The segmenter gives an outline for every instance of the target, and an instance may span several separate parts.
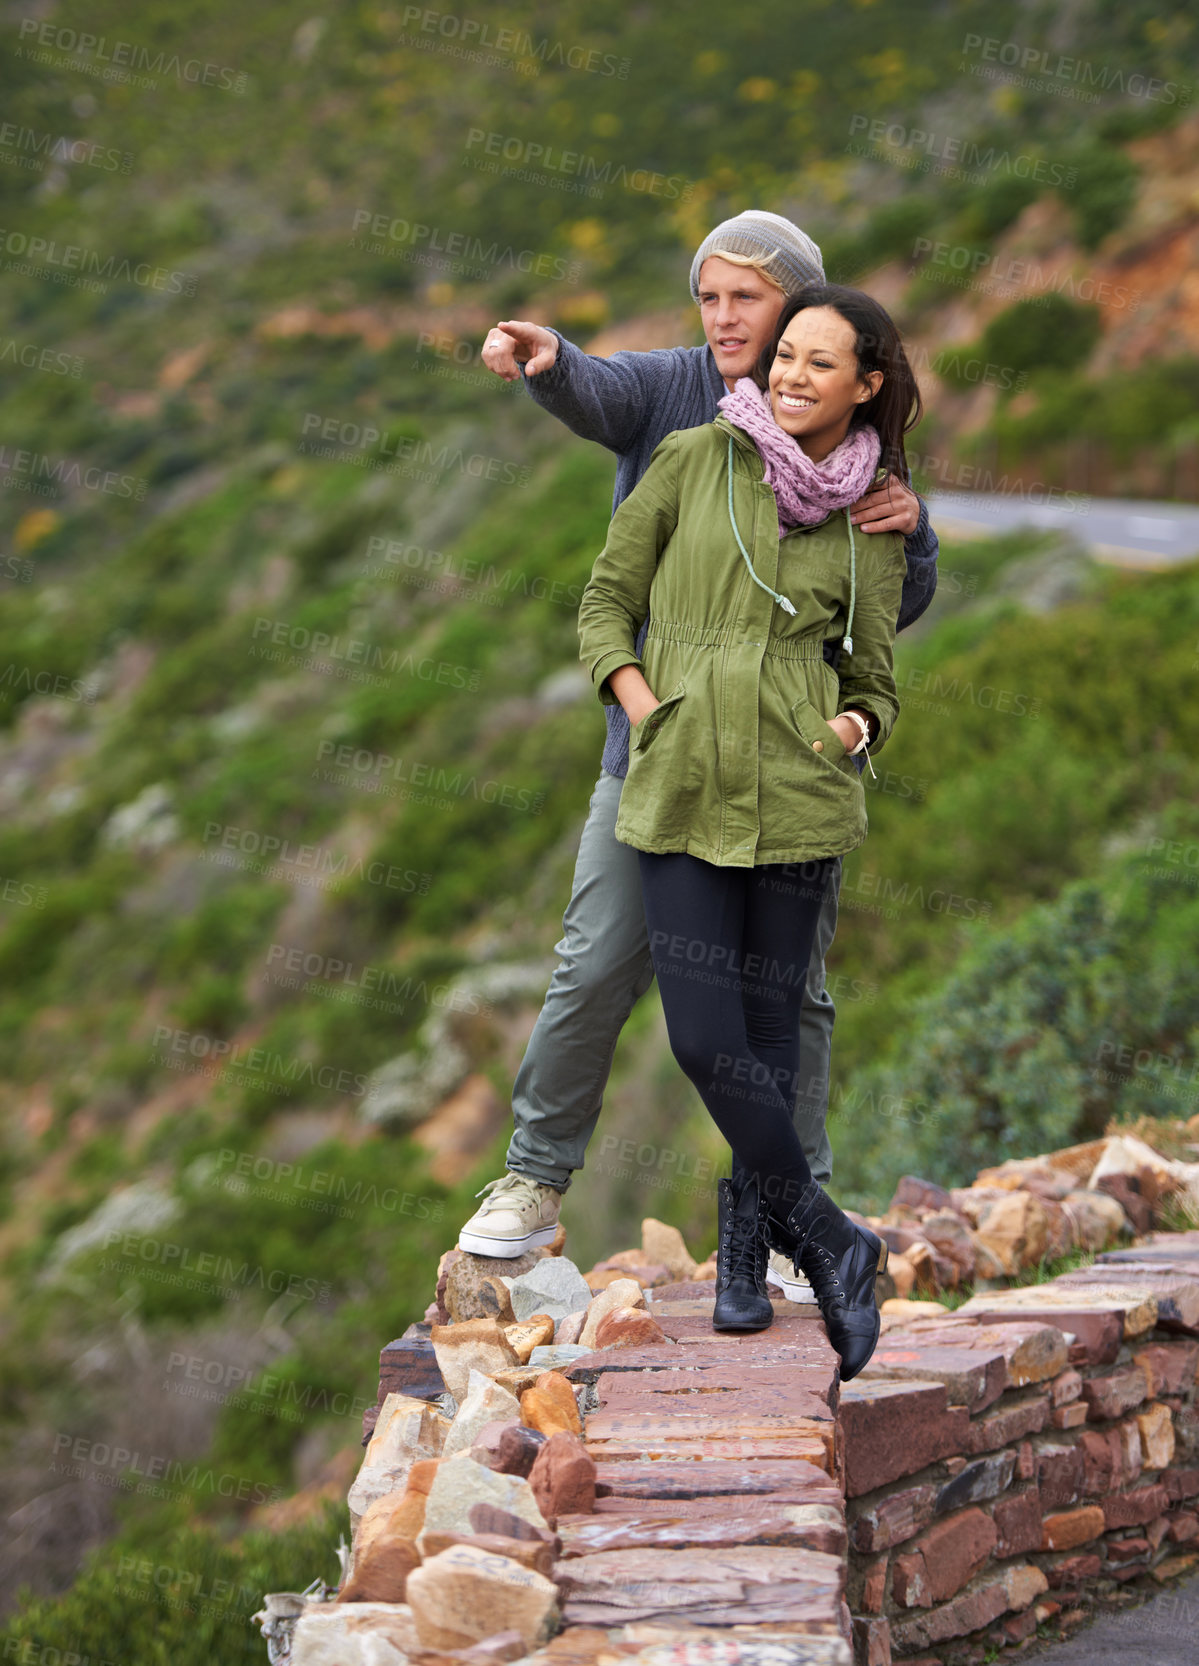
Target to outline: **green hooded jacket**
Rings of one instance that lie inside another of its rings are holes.
[[[906,562],[900,533],[853,536],[846,510],[779,537],[776,501],[753,440],[722,416],[710,424],[669,434],[657,448],[642,481],[616,511],[579,608],[581,655],[605,705],[615,701],[606,679],[622,665],[639,665],[661,705],[634,727],[616,831],[621,842],[654,853],[685,852],[722,867],[780,864],[843,854],[863,843],[867,829],[864,789],[857,767],[826,720],[851,706],[872,713],[879,727],[870,752],[884,745],[898,713],[892,651]],[[852,653],[842,652],[840,677],[823,658],[824,641],[841,642],[852,610]],[[633,647],[648,612],[650,621],[642,659]],[[796,611],[790,616],[762,585],[789,598]],[[758,580],[739,547],[732,517]]]

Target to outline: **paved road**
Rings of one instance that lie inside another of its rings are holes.
[[[1083,1627],[1065,1642],[1043,1645],[1033,1644],[1018,1655],[1020,1662],[1036,1662],[1046,1666],[1194,1666],[1199,1657],[1199,1575],[1193,1575],[1174,1587],[1163,1591],[1140,1606],[1116,1613],[1105,1613]]]
[[[1098,559],[1129,567],[1164,568],[1199,557],[1199,505],[1140,500],[1102,498],[1054,490],[1051,503],[1033,503],[1011,494],[936,491],[928,494],[932,524],[950,536],[973,536],[1010,531],[1022,526],[1060,530],[1077,539]]]

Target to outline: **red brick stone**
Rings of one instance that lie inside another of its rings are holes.
[[[1076,1446],[1043,1446],[1038,1455],[1038,1483],[1042,1505],[1049,1510],[1058,1510],[1076,1502],[1081,1495],[1084,1467],[1083,1452]]]
[[[1079,1438],[1078,1446],[1083,1455],[1083,1495],[1090,1498],[1100,1498],[1118,1486],[1121,1469],[1121,1456],[1119,1443],[1113,1431],[1085,1430]]]
[[[1147,1385],[1144,1371],[1137,1365],[1127,1365],[1090,1377],[1084,1381],[1082,1392],[1092,1420],[1118,1418],[1141,1404],[1146,1397]]]
[[[937,1487],[924,1485],[888,1495],[856,1517],[851,1528],[851,1541],[856,1552],[866,1553],[890,1548],[910,1539],[932,1520]]]
[[[1150,1397],[1185,1393],[1195,1384],[1197,1367],[1199,1367],[1199,1344],[1186,1341],[1150,1343],[1133,1355],[1133,1362],[1143,1368],[1150,1379],[1149,1390]]]
[[[868,1614],[882,1614],[885,1601],[889,1555],[885,1553],[867,1566],[864,1580],[862,1600],[862,1610]]]
[[[1086,1404],[1080,1400],[1054,1409],[1051,1415],[1052,1426],[1056,1429],[1063,1430],[1078,1427],[1087,1422],[1088,1410]]]
[[[1038,1622],[1037,1615],[1034,1607],[1030,1607],[1021,1613],[1009,1616],[1002,1623],[1002,1629],[1007,1642],[1018,1643],[1035,1632]]]
[[[1068,1368],[1050,1383],[1050,1403],[1056,1408],[1078,1400],[1081,1396],[1082,1388],[1082,1378],[1076,1369]]]
[[[854,1659],[858,1666],[892,1666],[892,1658],[889,1622],[885,1619],[855,1617],[852,1622],[853,1630]]]
[[[1007,1594],[1002,1581],[996,1581],[971,1592],[962,1594],[951,1601],[918,1616],[892,1623],[892,1646],[903,1656],[917,1649],[978,1630],[1003,1614],[1008,1606]]]
[[[1117,1310],[1071,1309],[1055,1308],[1045,1314],[1045,1319],[1062,1330],[1073,1334],[1076,1340],[1069,1350],[1069,1364],[1110,1364],[1117,1359],[1123,1336],[1123,1319]],[[1012,1309],[978,1313],[979,1323],[986,1324],[1012,1321]]]
[[[892,1594],[896,1602],[905,1607],[929,1607],[953,1596],[982,1568],[994,1549],[997,1535],[994,1520],[982,1510],[970,1508],[936,1523],[915,1542],[908,1551],[896,1557],[892,1579]]]
[[[1165,1488],[1159,1483],[1137,1488],[1130,1492],[1111,1495],[1102,1500],[1102,1511],[1106,1529],[1142,1525],[1165,1513],[1169,1502]]]
[[[1199,1496],[1199,1467],[1185,1469],[1181,1468],[1172,1468],[1161,1475],[1161,1483],[1165,1488],[1169,1498],[1175,1502],[1185,1498]]]
[[[1169,1526],[1168,1518],[1161,1515],[1148,1524],[1144,1533],[1154,1550],[1158,1548],[1165,1537]]]
[[[1187,1542],[1199,1536],[1199,1516],[1189,1512],[1181,1512],[1172,1515],[1169,1520],[1168,1531],[1170,1539],[1176,1543]]]
[[[1042,1513],[1041,1502],[1037,1489],[1033,1487],[1010,1498],[997,1501],[992,1512],[998,1536],[994,1554],[998,1558],[1005,1558],[1023,1552],[1040,1550],[1042,1538]]]
[[[1106,1521],[1105,1510],[1097,1506],[1087,1506],[1046,1516],[1042,1525],[1042,1550],[1068,1550],[1096,1539],[1111,1524]]]
[[[1098,1576],[1102,1565],[1098,1554],[1085,1553],[1080,1555],[1067,1556],[1041,1563],[1051,1589],[1076,1589],[1087,1581]]]
[[[1107,1540],[1106,1548],[1108,1561],[1120,1564],[1147,1557],[1150,1551],[1150,1545],[1148,1539],[1134,1537]]]
[[[1032,1399],[997,1408],[986,1415],[972,1417],[963,1451],[972,1456],[1009,1445],[1029,1434],[1044,1429],[1050,1404],[1044,1395]]]
[[[858,1381],[886,1378],[897,1380],[940,1381],[946,1386],[949,1405],[967,1407],[972,1413],[980,1411],[998,1399],[1007,1387],[1007,1364],[1002,1352],[968,1347],[905,1345],[906,1338],[885,1337]]]
[[[844,1444],[847,1497],[858,1496],[921,1469],[933,1461],[961,1450],[970,1416],[964,1408],[948,1408],[946,1390],[941,1383],[862,1383],[856,1380],[842,1389],[841,1416]]]
[[[1017,1478],[1025,1481],[1033,1479],[1035,1475],[1036,1463],[1035,1451],[1030,1441],[1022,1441],[1017,1449],[1016,1474]]]

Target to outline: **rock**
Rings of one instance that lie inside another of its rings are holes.
[[[482,1318],[498,1319],[502,1322],[511,1322],[514,1318],[509,1290],[504,1279],[514,1279],[532,1270],[545,1257],[541,1249],[533,1249],[514,1259],[480,1256],[459,1252],[458,1257],[446,1266],[441,1296],[449,1317],[455,1323]]]
[[[443,1449],[450,1425],[449,1420],[425,1401],[394,1394],[388,1396],[382,1407],[360,1470],[349,1491],[348,1502],[352,1518],[361,1518],[372,1503],[389,1493],[403,1488],[414,1463],[439,1456]]]
[[[1159,1483],[1150,1483],[1127,1492],[1104,1497],[1101,1512],[1107,1530],[1136,1526],[1144,1526],[1165,1513],[1169,1502],[1165,1488]]]
[[[559,1432],[549,1438],[538,1453],[528,1478],[539,1508],[547,1523],[553,1528],[562,1514],[593,1513],[595,1501],[596,1465],[578,1434]]]
[[[431,1483],[437,1461],[423,1461],[413,1468],[419,1486],[413,1487],[413,1475],[404,1490],[387,1494],[370,1505],[358,1525],[346,1589],[356,1586],[358,1576],[363,1570],[372,1587],[377,1579],[387,1580],[389,1588],[401,1588],[400,1597],[379,1595],[377,1600],[402,1601],[402,1587],[408,1571],[419,1562],[416,1542],[423,1527],[427,1493],[424,1489]],[[407,1558],[402,1548],[385,1555],[386,1548],[406,1545],[411,1551],[410,1565],[403,1565]],[[344,1600],[371,1600],[357,1594]]]
[[[648,1216],[642,1223],[642,1251],[647,1262],[664,1264],[674,1280],[689,1280],[695,1278],[697,1264],[690,1254],[680,1230]]]
[[[1187,1341],[1153,1342],[1133,1355],[1133,1362],[1146,1373],[1148,1397],[1155,1398],[1159,1395],[1182,1395],[1195,1383],[1199,1364],[1199,1344]]]
[[[1104,1510],[1097,1506],[1087,1506],[1065,1512],[1048,1515],[1043,1520],[1041,1550],[1068,1550],[1089,1542],[1100,1536],[1105,1530]]]
[[[427,1336],[412,1337],[406,1336],[386,1345],[380,1352],[379,1384],[381,1401],[390,1393],[399,1393],[411,1398],[435,1401],[445,1392],[445,1385],[437,1366],[433,1346]]]
[[[503,1630],[517,1630],[529,1650],[550,1639],[558,1618],[557,1590],[553,1582],[537,1572],[468,1544],[452,1546],[425,1562],[408,1579],[408,1599],[421,1643],[428,1649],[461,1649]]]
[[[929,1483],[885,1496],[857,1516],[853,1523],[850,1536],[854,1549],[861,1553],[885,1550],[910,1539],[931,1521],[937,1488]]]
[[[420,1557],[414,1542],[404,1537],[393,1537],[384,1531],[375,1535],[365,1551],[360,1548],[355,1551],[353,1571],[336,1598],[338,1602],[375,1602],[404,1603],[408,1575],[420,1564]]]
[[[1082,1448],[1078,1446],[1062,1446],[1044,1445],[1037,1454],[1037,1481],[1042,1506],[1050,1511],[1059,1510],[1078,1502],[1083,1489],[1085,1462]]]
[[[470,1449],[470,1454],[473,1460],[488,1468],[501,1472],[507,1472],[499,1459],[500,1448],[505,1431],[510,1428],[519,1426],[510,1419],[490,1421],[477,1431]]]
[[[431,1336],[437,1361],[448,1392],[460,1403],[467,1395],[470,1371],[477,1370],[486,1376],[520,1363],[496,1320],[479,1318],[450,1325],[433,1325]]]
[[[515,1396],[476,1369],[470,1369],[466,1396],[461,1402],[445,1439],[442,1455],[447,1458],[457,1452],[469,1450],[474,1444],[477,1435],[487,1423],[520,1421],[520,1402]]]
[[[620,1307],[645,1307],[645,1300],[639,1285],[631,1278],[622,1278],[615,1281],[600,1293],[588,1299],[585,1322],[578,1340],[581,1346],[594,1348],[596,1344],[596,1333],[599,1324],[608,1313]]]
[[[461,1659],[470,1666],[500,1666],[525,1658],[528,1652],[523,1638],[515,1631],[506,1631],[494,1634],[462,1652]]]
[[[554,1319],[544,1314],[537,1314],[522,1323],[504,1325],[504,1334],[520,1363],[527,1363],[534,1348],[553,1344],[555,1335]]]
[[[887,1270],[893,1282],[896,1295],[888,1300],[909,1301],[916,1286],[916,1269],[912,1262],[903,1254],[889,1256]]]
[[[1012,1192],[992,1202],[979,1219],[975,1237],[992,1251],[1010,1278],[1036,1265],[1045,1256],[1048,1240],[1048,1218],[1044,1204],[1030,1193]]]
[[[1048,1582],[1043,1572],[1036,1565],[1024,1564],[1005,1570],[1002,1581],[1009,1609],[1020,1610],[1027,1608],[1032,1601],[1048,1589]]]
[[[714,1255],[706,1261],[697,1266],[692,1276],[693,1280],[697,1282],[715,1282],[717,1275],[717,1262]]]
[[[538,1368],[542,1371],[553,1370],[564,1370],[577,1360],[585,1357],[593,1351],[579,1344],[555,1343],[555,1345],[535,1348],[530,1356],[529,1365]]]
[[[596,1328],[595,1349],[653,1346],[667,1342],[667,1336],[655,1319],[647,1311],[627,1306],[621,1306],[605,1314]]]
[[[997,1533],[997,1541],[994,1553],[1000,1559],[1023,1553],[1040,1550],[1042,1539],[1042,1508],[1036,1487],[1006,1499],[996,1500],[992,1514]]]
[[[1172,1461],[1175,1448],[1175,1437],[1170,1407],[1156,1402],[1137,1414],[1136,1421],[1141,1437],[1143,1463],[1145,1468],[1153,1470],[1165,1469]]]
[[[955,1210],[943,1209],[924,1216],[919,1229],[933,1248],[957,1267],[960,1282],[968,1282],[974,1278],[976,1256],[975,1243],[967,1224]]]
[[[537,1314],[548,1314],[555,1322],[591,1301],[591,1293],[576,1265],[564,1256],[544,1256],[532,1269],[511,1280],[509,1286],[515,1318],[520,1323]]]
[[[1129,1224],[1122,1207],[1115,1199],[1095,1191],[1077,1190],[1069,1193],[1062,1201],[1062,1207],[1070,1223],[1077,1247],[1088,1250],[1101,1251],[1113,1244],[1128,1230]]]
[[[930,1300],[912,1300],[900,1298],[892,1298],[880,1304],[880,1312],[884,1318],[904,1320],[938,1316],[949,1311],[943,1304]]]
[[[423,1532],[446,1531],[468,1535],[481,1530],[471,1517],[472,1508],[481,1504],[489,1505],[525,1521],[538,1530],[546,1530],[546,1524],[540,1512],[528,1481],[518,1476],[496,1473],[475,1463],[464,1453],[440,1463],[426,1502],[424,1528],[417,1542],[419,1550],[423,1547]]]
[[[1129,1365],[1093,1375],[1082,1383],[1082,1393],[1092,1420],[1117,1418],[1141,1404],[1146,1398],[1147,1385],[1144,1372],[1137,1365]]]
[[[637,1257],[629,1260],[614,1258],[600,1264],[586,1276],[586,1282],[593,1291],[606,1287],[620,1277],[631,1277],[642,1290],[665,1286],[673,1281],[670,1271],[663,1263],[647,1263],[641,1257],[639,1252],[625,1252],[631,1257]]]
[[[1155,1212],[1149,1200],[1142,1195],[1140,1182],[1136,1174],[1106,1174],[1096,1182],[1096,1190],[1111,1198],[1118,1203],[1136,1235],[1141,1236],[1151,1231],[1155,1221]]]
[[[559,1345],[578,1344],[586,1318],[586,1309],[580,1309],[563,1317],[557,1324],[555,1339]]]
[[[539,1431],[517,1423],[507,1425],[500,1436],[496,1452],[496,1461],[488,1466],[501,1473],[517,1475],[527,1478],[538,1454],[544,1446],[547,1437]]]
[[[523,1424],[548,1436],[564,1431],[579,1435],[582,1427],[574,1391],[565,1377],[553,1371],[542,1374],[532,1388],[526,1391],[520,1402],[520,1413]]]
[[[935,1460],[961,1452],[969,1424],[969,1412],[963,1407],[948,1408],[945,1385],[928,1382],[862,1382],[858,1378],[840,1388],[840,1409],[844,1439],[846,1495],[853,1498],[903,1476],[914,1473]]]
[[[938,1490],[934,1510],[935,1515],[941,1515],[967,1504],[995,1498],[1009,1486],[1015,1469],[1016,1455],[1012,1450],[1003,1450],[971,1461]]]
[[[411,1612],[404,1606],[386,1603],[343,1604],[337,1603],[308,1603],[296,1624],[291,1641],[290,1666],[407,1666],[412,1657],[422,1646]]]
[[[942,1211],[950,1206],[950,1193],[943,1188],[933,1183],[910,1176],[902,1176],[898,1183],[890,1207],[920,1210]]]
[[[892,1574],[892,1593],[896,1602],[905,1607],[928,1607],[947,1600],[980,1571],[991,1555],[997,1540],[996,1527],[990,1516],[980,1509],[965,1509],[949,1520],[938,1522],[895,1559]]]
[[[492,1503],[478,1502],[470,1507],[469,1518],[472,1536],[485,1535],[497,1535],[522,1541],[545,1543],[557,1554],[559,1542],[555,1534],[546,1526],[536,1526],[529,1521]]]
[[[552,1544],[540,1539],[517,1538],[495,1533],[480,1533],[466,1535],[439,1532],[428,1535],[423,1546],[427,1560],[456,1544],[472,1544],[490,1554],[504,1556],[549,1578],[552,1574],[554,1555]]]

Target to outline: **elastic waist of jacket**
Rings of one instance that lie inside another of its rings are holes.
[[[691,646],[717,647],[737,641],[736,629],[730,626],[704,626],[653,618],[649,622],[646,633],[646,640],[680,643]],[[840,656],[840,641],[824,640],[808,637],[791,640],[778,638],[768,643],[766,649],[767,657],[807,661],[822,658],[835,670]]]

